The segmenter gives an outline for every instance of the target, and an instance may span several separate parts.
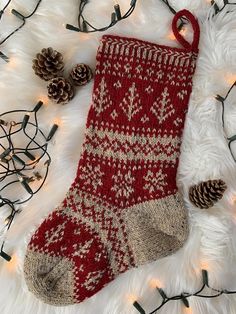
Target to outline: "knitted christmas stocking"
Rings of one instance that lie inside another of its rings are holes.
[[[78,303],[93,295],[117,276],[131,268],[157,259],[172,253],[183,246],[188,234],[188,225],[187,214],[176,186],[176,176],[181,139],[188,102],[192,86],[192,80],[198,51],[199,29],[198,23],[189,11],[184,10],[177,13],[173,21],[173,32],[183,48],[172,48],[134,39],[103,35],[97,56],[97,63],[92,105],[88,115],[86,135],[76,177],[63,202],[41,225],[32,238],[29,244],[24,264],[25,278],[30,291],[46,303],[57,305]],[[193,43],[188,43],[178,31],[177,24],[179,18],[184,16],[191,22],[194,30]]]

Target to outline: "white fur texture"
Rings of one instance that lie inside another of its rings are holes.
[[[197,291],[201,284],[201,267],[208,267],[211,286],[236,290],[235,254],[236,250],[236,219],[234,199],[236,198],[236,165],[231,158],[221,125],[221,104],[213,99],[216,94],[225,95],[236,72],[236,11],[227,14],[223,12],[215,18],[209,18],[209,0],[172,0],[176,9],[189,8],[199,18],[201,29],[200,54],[185,128],[179,172],[179,187],[183,190],[190,217],[191,230],[189,238],[185,246],[175,254],[143,267],[132,270],[122,275],[92,298],[79,305],[58,308],[46,305],[39,301],[28,291],[24,281],[22,268],[27,244],[34,231],[40,223],[63,199],[66,192],[74,178],[83,139],[87,112],[91,101],[92,82],[88,85],[78,89],[75,97],[66,107],[49,103],[39,111],[40,125],[47,133],[55,118],[60,120],[60,128],[49,148],[53,160],[47,182],[41,191],[28,203],[22,207],[23,211],[16,219],[8,234],[6,250],[14,255],[11,264],[0,259],[0,314],[133,314],[138,313],[132,306],[132,298],[136,297],[148,313],[154,309],[160,299],[156,290],[150,283],[156,279],[169,296],[183,292]],[[68,31],[62,24],[68,23],[77,24],[78,0],[53,0],[47,1],[43,0],[36,14],[28,21],[25,27],[0,48],[4,52],[12,59],[9,65],[0,60],[0,112],[20,108],[32,109],[34,105],[46,92],[46,84],[34,75],[31,67],[33,56],[43,48],[51,46],[64,54],[67,75],[72,66],[81,61],[95,68],[95,57],[101,33],[86,35]],[[169,45],[176,46],[177,42],[169,39],[172,15],[160,0],[138,0],[137,8],[134,14],[128,19],[119,23],[107,33],[129,36]],[[184,313],[205,314],[236,314],[236,296],[224,296],[214,299],[191,298],[190,303],[192,312],[186,310],[180,301],[170,302],[157,313],[163,314],[180,314]],[[189,186],[203,180],[221,178],[229,185],[224,198],[209,210],[200,210],[191,205],[187,197]],[[92,23],[101,26],[109,22],[114,0],[91,0],[86,9],[86,13]],[[236,90],[226,105],[227,131],[229,135],[236,134]],[[6,34],[20,22],[12,14],[6,14],[1,21],[1,37]],[[36,0],[14,0],[10,6],[24,13],[31,11]],[[129,8],[129,0],[119,0],[122,10]],[[6,0],[0,0],[1,9]]]

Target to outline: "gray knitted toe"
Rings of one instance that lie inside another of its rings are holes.
[[[76,303],[73,296],[74,286],[74,276],[73,271],[74,267],[73,263],[66,258],[57,257],[53,257],[47,254],[35,252],[28,249],[25,259],[24,264],[24,272],[25,278],[28,288],[37,298],[46,303],[56,306],[60,306],[72,304]]]

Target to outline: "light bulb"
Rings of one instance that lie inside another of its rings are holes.
[[[18,264],[18,259],[16,255],[14,254],[13,254],[10,261],[7,263],[6,262],[6,266],[7,270],[11,272],[16,270],[16,268]]]
[[[236,74],[228,73],[225,75],[226,80],[229,85],[233,85],[236,81]]]
[[[137,299],[137,296],[133,295],[135,294],[131,294],[127,296],[129,297],[127,298],[129,303],[133,304]]]
[[[152,279],[150,282],[150,287],[153,288],[161,288],[162,287],[162,283],[157,279]]]

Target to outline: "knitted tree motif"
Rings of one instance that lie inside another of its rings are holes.
[[[94,106],[94,110],[99,114],[108,108],[112,105],[112,101],[108,92],[107,83],[106,85],[105,78],[103,77],[98,87],[95,91],[93,95],[93,100],[96,104],[96,106]]]
[[[125,174],[124,174],[119,170],[117,174],[112,177],[113,179],[115,184],[112,186],[111,190],[115,192],[116,192],[116,197],[123,197],[128,198],[134,191],[134,187],[133,189],[132,185],[135,180],[132,176],[131,173],[131,171],[129,171]]]
[[[46,241],[45,245],[46,247],[52,244],[53,243],[59,242],[63,238],[65,230],[66,222],[63,222],[65,223],[59,225],[54,228],[54,227],[49,230],[46,231],[45,236]]]
[[[175,113],[175,110],[173,106],[169,97],[170,95],[166,86],[161,94],[161,97],[158,98],[157,101],[154,102],[150,110],[157,118],[160,124],[173,114]]]
[[[140,96],[139,95],[136,87],[134,82],[131,87],[129,89],[127,93],[126,93],[120,106],[125,114],[127,115],[129,121],[131,121],[131,120],[135,114],[136,114],[142,109],[141,104]]]
[[[165,174],[164,175],[161,168],[155,175],[152,171],[148,170],[147,174],[144,178],[144,179],[147,183],[145,184],[143,188],[151,193],[157,190],[164,191],[164,186],[168,185],[167,184],[164,179],[168,176]]]

